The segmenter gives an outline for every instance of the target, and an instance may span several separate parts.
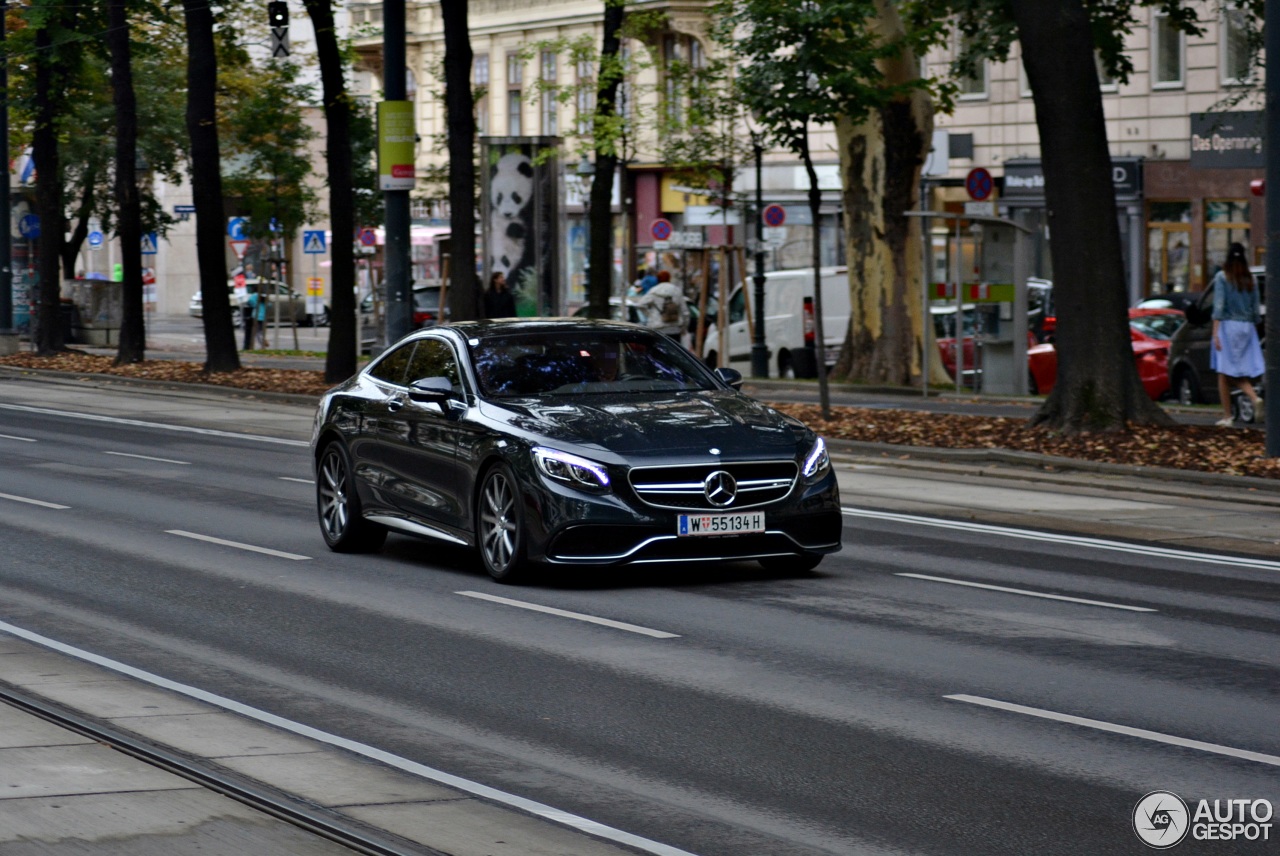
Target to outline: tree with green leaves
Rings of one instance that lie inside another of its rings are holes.
[[[329,340],[325,369],[325,380],[337,384],[354,374],[357,368],[358,334],[356,316],[354,249],[351,238],[355,233],[356,192],[354,184],[352,99],[346,87],[345,74],[347,65],[338,40],[331,0],[304,0],[316,34],[327,128],[326,143],[327,178],[329,190],[329,219],[332,236],[330,284],[331,303]]]
[[[240,366],[231,313],[224,241],[225,221],[217,106],[218,69],[213,11],[206,0],[183,0],[188,43],[186,120],[190,141],[191,185],[196,214],[196,245],[202,297],[206,352],[205,370],[211,372],[236,371]]]
[[[33,157],[37,166],[36,185],[36,212],[40,218],[41,232],[37,250],[38,294],[34,347],[40,355],[51,355],[66,349],[61,313],[61,252],[64,241],[65,220],[59,137],[59,118],[64,112],[72,92],[71,83],[82,61],[82,44],[75,34],[82,14],[79,6],[41,0],[26,9],[32,40],[33,94],[31,111],[33,119]]]
[[[1021,44],[1021,55],[1035,106],[1055,274],[1054,291],[1058,377],[1054,389],[1031,422],[1064,433],[1123,430],[1127,424],[1169,424],[1170,418],[1145,395],[1135,368],[1127,323],[1127,295],[1117,217],[1098,215],[1114,209],[1111,161],[1098,76],[1098,61],[1119,81],[1126,81],[1134,66],[1124,50],[1126,37],[1138,24],[1136,11],[1145,6],[1167,13],[1169,22],[1189,34],[1198,34],[1204,5],[1166,0],[1122,0],[1106,3],[1071,0],[924,0],[923,5],[933,16],[953,16],[967,46],[958,63],[960,74],[972,74],[983,60],[1005,61],[1015,40]],[[1245,7],[1261,21],[1262,0],[1229,5]]]
[[[819,236],[821,194],[809,135],[814,125],[864,121],[870,114],[924,87],[920,78],[892,79],[885,77],[883,63],[896,59],[908,48],[903,34],[882,32],[877,25],[883,10],[874,0],[808,0],[802,3],[778,3],[773,0],[722,0],[715,12],[717,40],[740,61],[738,90],[744,104],[774,143],[799,155],[809,180],[808,200],[814,227],[812,246],[814,277],[814,300],[820,403],[824,417],[830,414],[826,379],[820,281],[821,251]]]

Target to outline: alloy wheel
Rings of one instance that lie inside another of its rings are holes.
[[[487,570],[496,579],[507,581],[518,571],[522,559],[521,526],[518,492],[506,467],[500,466],[490,472],[484,483],[479,505],[479,547]]]
[[[319,472],[318,493],[320,519],[330,542],[340,540],[347,530],[350,518],[350,510],[347,492],[348,477],[346,463],[339,451],[333,446],[326,451]]]

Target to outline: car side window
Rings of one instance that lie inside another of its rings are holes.
[[[745,292],[742,290],[738,290],[731,296],[728,308],[729,312],[729,323],[736,323],[745,319]]]
[[[408,384],[425,378],[442,377],[449,379],[455,392],[462,392],[462,386],[458,364],[451,347],[443,340],[432,338],[418,340],[417,346],[408,365],[406,377]]]
[[[406,371],[416,343],[410,342],[395,349],[384,356],[370,369],[369,374],[382,381],[399,385],[406,385]]]

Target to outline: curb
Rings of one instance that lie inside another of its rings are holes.
[[[1229,474],[1091,461],[1004,449],[957,449],[911,446],[833,439],[827,438],[828,446],[832,451],[878,457],[891,456],[897,458],[907,457],[943,463],[1001,463],[1036,470],[1074,471],[1150,479],[1188,486],[1197,485],[1260,491],[1280,496],[1280,480]]]
[[[43,378],[52,380],[90,382],[100,387],[115,386],[125,386],[162,391],[166,390],[193,393],[209,393],[241,399],[253,399],[284,404],[316,406],[319,400],[319,396],[246,389],[214,384],[195,384],[173,381],[156,380],[95,373],[76,373],[0,365],[0,376],[19,379],[26,377]]]

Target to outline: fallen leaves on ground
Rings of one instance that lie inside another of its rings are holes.
[[[777,409],[799,419],[829,438],[898,445],[959,449],[1006,449],[1090,461],[1275,478],[1280,478],[1280,459],[1265,458],[1264,431],[1187,425],[1167,427],[1130,426],[1128,431],[1064,436],[1039,428],[1030,428],[1023,419],[914,411],[833,407],[831,420],[823,420],[819,406],[800,404],[772,404]]]
[[[115,366],[112,357],[71,350],[51,356],[39,356],[32,353],[22,353],[0,357],[0,365],[90,375],[104,375],[169,382],[213,385],[253,391],[288,393],[319,396],[334,384],[325,383],[322,371],[293,370],[243,367],[235,372],[206,373],[200,363],[181,360],[145,360],[141,362]]]
[[[1170,427],[1132,426],[1125,432],[1063,436],[1041,429],[1031,429],[1023,419],[897,409],[832,407],[832,420],[824,420],[817,405],[774,403],[774,408],[800,419],[829,438],[902,446],[905,454],[913,446],[958,449],[1008,449],[1083,460],[1273,478],[1280,478],[1280,459],[1265,458],[1264,431],[1181,425]],[[199,363],[177,360],[151,360],[115,367],[112,357],[69,351],[48,358],[26,353],[0,357],[0,365],[56,371],[89,376],[105,375],[170,382],[214,385],[252,391],[288,393],[317,397],[330,387],[320,371],[249,368],[227,373],[205,373]]]

